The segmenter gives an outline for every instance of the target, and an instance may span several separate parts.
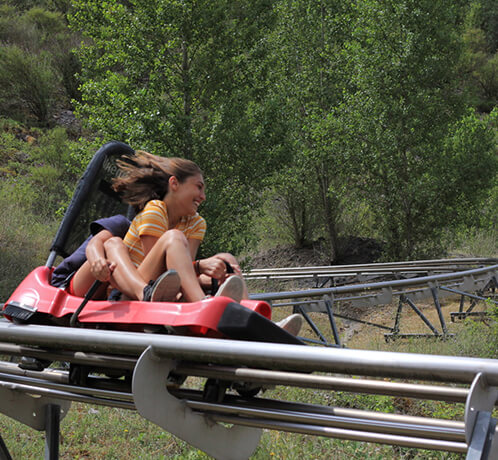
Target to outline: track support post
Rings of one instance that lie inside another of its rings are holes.
[[[448,335],[448,331],[446,325],[443,315],[440,302],[439,300],[438,291],[438,287],[433,285],[432,287],[431,285],[431,291],[440,322],[443,334],[445,337]]]
[[[0,460],[12,460],[12,458],[5,443],[0,434]]]
[[[45,460],[57,460],[59,457],[59,445],[60,423],[60,419],[61,407],[55,404],[48,404],[45,409],[46,428],[45,429],[46,436],[45,437]]]
[[[170,394],[167,388],[169,375],[175,368],[175,362],[169,359],[161,358],[154,354],[153,348],[149,346],[139,359],[135,368],[132,383],[132,392],[136,408],[140,415],[210,455],[218,460],[241,460],[248,459],[257,447],[262,433],[261,429],[238,426],[233,426],[229,428],[217,423],[207,416],[196,412],[189,408],[184,400],[179,399]]]
[[[333,306],[334,298],[332,294],[330,297],[324,297],[324,303],[327,310],[328,315],[335,342],[337,346],[342,347],[341,341],[340,338],[335,320],[333,310]]]
[[[45,431],[45,460],[56,460],[59,455],[59,439],[60,421],[67,413],[71,405],[70,401],[63,400],[44,396],[34,397],[29,394],[29,387],[6,382],[0,382],[0,412],[11,418],[16,420],[39,431]],[[10,460],[8,452],[4,444],[0,443],[0,460]]]

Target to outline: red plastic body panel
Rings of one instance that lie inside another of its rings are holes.
[[[222,337],[217,330],[217,324],[227,305],[234,300],[226,297],[214,297],[197,302],[189,303],[92,300],[88,302],[78,317],[80,323],[93,327],[98,324],[104,324],[118,328],[134,330],[141,325],[163,325],[188,328],[190,334],[214,337]],[[44,313],[53,318],[70,317],[78,308],[82,302],[83,298],[70,295],[66,290],[51,286],[49,282],[52,270],[47,267],[38,267],[30,273],[16,289],[5,304],[15,301],[23,305],[35,307],[38,313]],[[242,305],[266,317],[271,320],[271,307],[264,301],[242,300]]]

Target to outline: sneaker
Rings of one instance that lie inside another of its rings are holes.
[[[144,287],[143,294],[143,301],[162,302],[175,301],[181,286],[181,281],[177,271],[172,269],[165,272],[154,281],[150,281],[149,284]]]
[[[118,301],[123,300],[122,298],[123,296],[121,292],[118,289],[114,288],[110,291],[107,301]]]
[[[221,296],[228,297],[239,303],[242,299],[244,294],[244,281],[238,275],[233,275],[228,278],[225,281],[220,287],[214,296]]]
[[[300,331],[302,326],[303,320],[302,316],[299,314],[293,314],[276,323],[280,327],[291,334],[297,336]]]

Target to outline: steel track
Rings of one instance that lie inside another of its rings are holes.
[[[498,362],[493,360],[415,355],[354,350],[331,350],[323,348],[240,342],[159,335],[37,326],[17,326],[0,322],[0,354],[12,356],[34,356],[48,360],[59,360],[96,369],[81,386],[70,382],[70,372],[62,370],[26,371],[9,362],[0,362],[0,391],[13,391],[17,394],[28,394],[63,401],[75,401],[133,410],[137,409],[135,401],[140,396],[127,380],[104,377],[99,372],[104,368],[140,373],[138,363],[151,349],[157,361],[175,359],[175,364],[160,387],[193,414],[203,415],[204,419],[244,427],[272,429],[314,435],[464,453],[469,451],[468,423],[434,418],[426,418],[328,406],[328,398],[333,391],[374,394],[398,397],[439,400],[451,403],[469,403],[476,393],[470,385],[480,373],[486,375],[486,385],[498,386]],[[317,391],[323,396],[323,404],[304,404],[297,401],[281,401],[266,397],[244,398],[224,389],[242,383],[264,388],[282,385]],[[182,387],[185,378],[194,376],[216,383],[218,392],[206,400],[206,392]],[[496,393],[492,393],[492,407],[496,402]],[[156,379],[156,375],[148,375],[146,379]]]
[[[292,307],[293,311],[302,314],[317,338],[307,341],[328,346],[342,346],[336,322],[338,318],[365,324],[384,330],[386,340],[407,337],[446,337],[450,336],[441,307],[441,299],[451,296],[460,296],[460,306],[458,312],[451,312],[451,321],[485,313],[473,311],[476,305],[485,302],[497,304],[494,295],[498,282],[498,268],[497,259],[455,259],[451,260],[419,261],[385,264],[376,264],[335,267],[321,267],[274,269],[248,272],[248,277],[264,275],[267,279],[293,281],[297,277],[316,279],[315,288],[253,294],[251,298],[270,302],[273,308]],[[365,321],[352,313],[352,311],[395,304],[399,304],[392,326]],[[428,333],[407,334],[402,332],[402,309],[412,309],[428,329]],[[438,316],[439,324],[432,323],[416,304],[433,302]],[[313,312],[325,313],[329,318],[330,331],[322,331],[309,314]],[[323,288],[328,280],[344,279],[351,275],[350,282]],[[327,280],[318,287],[318,281],[322,277]],[[325,337],[332,331],[333,342]],[[369,281],[356,282],[361,278]],[[465,308],[466,301],[471,303]]]
[[[71,401],[137,410],[141,415],[217,458],[247,458],[257,444],[261,428],[418,448],[467,453],[467,458],[497,459],[498,449],[494,434],[496,421],[490,416],[498,398],[498,362],[494,360],[413,355],[352,350],[289,346],[158,335],[40,326],[16,326],[0,319],[0,355],[13,357],[30,356],[44,360],[61,362],[86,371],[78,382],[68,370],[27,371],[10,362],[0,361],[0,411],[38,429],[46,430],[51,443],[45,458],[58,458],[54,453],[58,428],[58,418],[48,415],[67,412]],[[252,298],[270,301],[274,307],[292,305],[308,319],[313,311],[326,312],[333,328],[336,317],[345,317],[335,309],[337,304],[379,306],[397,299],[399,303],[398,314],[404,304],[416,310],[415,301],[432,297],[440,313],[439,298],[445,295],[458,295],[476,302],[483,300],[484,289],[495,290],[498,265],[494,259],[460,259],[456,265],[453,261],[426,261],[418,267],[411,263],[369,267],[361,266],[361,274],[369,269],[372,276],[393,276],[397,278],[301,291],[254,294]],[[408,416],[329,406],[330,397],[335,391],[443,401],[449,404],[466,404],[465,422]],[[280,385],[292,386],[324,396],[320,404],[304,404],[298,401],[281,401],[266,397],[245,398],[238,395]],[[164,413],[182,412],[189,428],[173,426]],[[147,404],[149,394],[156,394],[168,410],[157,413],[156,405]],[[184,386],[190,377],[201,378],[204,388],[192,389]],[[395,326],[376,325],[399,335],[399,317]],[[30,417],[36,413],[39,420],[47,416],[45,424],[35,426]],[[441,316],[441,331],[433,327],[435,336],[448,334]],[[348,271],[341,267],[340,273],[360,272],[359,265]],[[129,377],[119,379],[105,376],[121,374]],[[234,425],[229,433],[220,423]],[[15,415],[20,406],[27,414]],[[5,447],[0,441],[0,458]],[[39,395],[35,404],[30,395]],[[14,406],[5,401],[16,399]]]
[[[422,260],[399,262],[345,265],[323,266],[293,267],[275,268],[253,269],[244,272],[244,277],[249,280],[292,280],[301,278],[316,279],[328,278],[334,279],[348,277],[349,284],[361,282],[358,277],[371,275],[380,276],[387,276],[393,279],[404,275],[411,276],[419,274],[424,274],[428,275],[460,271],[498,264],[498,258],[457,258],[451,259]],[[333,281],[330,285],[335,285]]]

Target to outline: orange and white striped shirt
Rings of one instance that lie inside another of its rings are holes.
[[[153,236],[159,238],[169,229],[169,222],[167,210],[165,203],[161,200],[152,200],[147,203],[145,207],[133,220],[124,239],[124,243],[128,248],[132,262],[137,266],[142,262],[145,256],[140,237],[147,235]],[[206,230],[206,221],[197,213],[192,216],[184,216],[174,228],[183,232],[187,239],[192,239],[203,240]]]

